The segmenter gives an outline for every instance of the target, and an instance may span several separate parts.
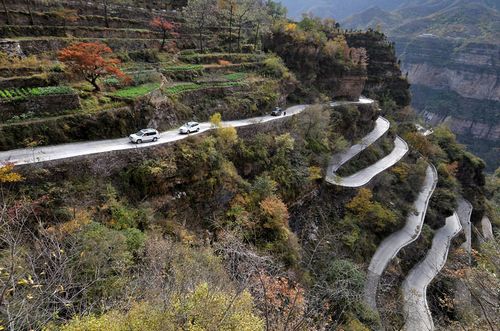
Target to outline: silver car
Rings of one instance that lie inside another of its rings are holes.
[[[181,127],[180,126],[179,132],[182,134],[188,134],[194,132],[198,132],[200,129],[199,123],[195,122],[189,122],[187,123]]]
[[[136,133],[130,135],[129,138],[132,143],[140,144],[144,142],[156,142],[160,137],[160,135],[158,131],[154,129],[143,129]]]

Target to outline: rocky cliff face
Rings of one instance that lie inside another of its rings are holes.
[[[495,74],[489,73],[474,72],[433,66],[425,63],[409,63],[403,66],[403,70],[409,73],[409,77],[412,83],[423,85],[438,89],[449,89],[456,92],[462,96],[471,98],[495,100],[500,101],[500,86],[498,78]]]
[[[471,135],[477,138],[495,141],[500,140],[500,125],[491,125],[487,123],[478,122],[471,120],[462,119],[457,117],[440,114],[424,110],[421,113],[424,118],[429,124],[434,125],[445,124],[454,132],[460,135]]]
[[[345,36],[350,47],[362,48],[366,49],[368,57],[367,75],[368,77],[363,93],[368,96],[377,99],[383,98],[384,94],[388,94],[397,104],[403,107],[409,105],[411,98],[408,90],[409,86],[408,81],[401,75],[401,71],[398,65],[398,61],[394,51],[394,46],[383,34],[373,31],[359,33],[349,33]]]
[[[357,100],[364,89],[367,78],[367,67],[363,65],[351,63],[348,59],[343,60],[339,60],[325,52],[324,41],[311,39],[304,39],[304,41],[299,41],[292,35],[284,31],[276,30],[266,36],[263,41],[263,49],[267,51],[271,51],[277,54],[282,58],[286,65],[296,76],[301,84],[301,89],[305,90],[309,90],[309,96],[311,89],[316,89],[315,96],[320,93],[331,98],[346,98],[352,100]],[[357,46],[349,45],[350,49],[348,52],[356,51]]]
[[[498,37],[500,26],[498,1],[476,0],[472,1],[458,0],[445,0],[441,1],[401,1],[398,9],[384,8],[369,8],[344,20],[342,24],[345,28],[358,29],[382,29],[396,45],[397,54],[401,62],[401,68],[412,85],[412,106],[433,124],[447,124],[456,132],[462,142],[467,144],[475,152],[479,152],[477,146],[486,142],[494,147],[498,146],[498,131],[500,124],[500,41]],[[500,157],[491,157],[490,169],[500,166]],[[373,6],[378,6],[380,1],[373,1]],[[481,158],[487,156],[480,153]]]
[[[490,154],[483,154],[474,148],[477,144],[474,140],[486,142],[494,147],[500,139],[500,44],[482,43],[466,43],[462,41],[439,38],[434,36],[421,36],[414,38],[394,38],[399,56],[401,60],[403,72],[408,73],[408,79],[412,85],[413,105],[429,124],[434,125],[444,124],[450,127],[458,136],[461,141],[468,144],[472,149],[487,160],[490,170],[498,167],[500,159]]]
[[[408,73],[408,78],[412,86],[413,106],[429,124],[434,126],[443,124],[449,127],[457,134],[459,140],[484,159],[487,163],[489,171],[499,166],[498,147],[500,139],[500,45],[484,43],[467,43],[430,36],[422,36],[415,38],[394,38],[399,56],[401,60],[403,72]]]
[[[498,75],[500,71],[500,45],[477,43],[462,45],[461,42],[445,40],[436,37],[429,36],[425,37],[418,37],[412,40],[395,38],[397,49],[403,64],[403,70],[408,72],[411,83],[424,85],[436,89],[447,89],[457,92],[462,97],[500,101],[500,81]]]

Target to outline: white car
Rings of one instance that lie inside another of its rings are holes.
[[[179,132],[182,134],[188,134],[194,132],[198,132],[200,129],[199,123],[195,122],[189,122],[187,123],[181,127],[180,126]]]
[[[154,129],[143,129],[138,132],[130,135],[129,138],[132,143],[140,144],[144,142],[156,142],[160,137],[160,135],[158,131]]]

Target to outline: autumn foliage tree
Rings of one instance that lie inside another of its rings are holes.
[[[70,46],[59,51],[58,55],[58,59],[62,62],[66,64],[73,74],[81,77],[90,83],[94,87],[94,91],[100,91],[100,88],[96,80],[109,75],[114,75],[126,81],[130,80],[119,68],[120,60],[115,57],[110,47],[102,43],[96,42],[81,42]]]
[[[178,35],[178,34],[175,30],[175,23],[169,21],[163,17],[159,16],[161,17],[156,17],[151,20],[150,25],[152,28],[162,33],[162,42],[159,50],[163,50],[165,46],[167,38],[170,37],[174,37]]]
[[[361,188],[358,193],[346,206],[349,212],[350,212],[361,221],[372,227],[377,231],[382,231],[388,227],[394,225],[397,220],[395,215],[392,211],[373,199],[373,194],[371,190],[366,188]]]
[[[18,182],[22,180],[23,178],[21,175],[13,171],[14,167],[14,163],[6,163],[8,164],[0,165],[0,183],[7,183]]]
[[[303,325],[307,323],[304,319],[306,313],[307,305],[305,297],[305,290],[298,284],[289,280],[286,277],[274,276],[262,271],[257,274],[259,286],[255,286],[254,294],[258,308],[262,311],[265,319],[267,330],[297,330],[306,329]]]

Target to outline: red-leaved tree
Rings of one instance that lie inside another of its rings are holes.
[[[163,17],[156,17],[151,20],[150,24],[152,28],[162,33],[162,42],[160,48],[160,50],[164,49],[166,41],[169,36],[174,37],[178,36],[178,32],[174,32],[176,27],[174,22],[169,21]]]
[[[115,57],[110,47],[102,43],[96,42],[82,42],[70,46],[59,51],[58,58],[61,62],[65,63],[73,73],[91,83],[94,88],[94,91],[100,91],[100,87],[97,83],[98,79],[109,75],[113,75],[126,81],[130,80],[118,67],[121,61]]]

